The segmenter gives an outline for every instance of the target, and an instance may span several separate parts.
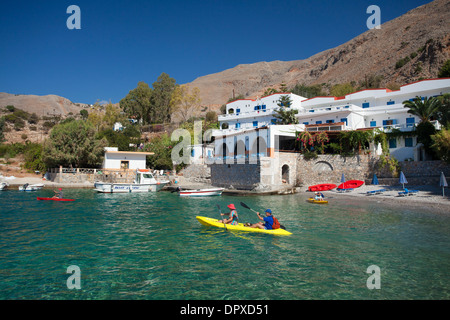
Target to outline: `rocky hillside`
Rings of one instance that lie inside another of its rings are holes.
[[[80,111],[83,109],[89,109],[90,105],[78,103],[74,103],[67,99],[56,95],[36,96],[38,95],[25,95],[4,93],[0,93],[0,117],[5,116],[12,116],[12,112],[8,110],[7,106],[12,106],[19,111],[25,111],[25,114],[21,113],[6,122],[6,126],[3,130],[4,139],[8,143],[23,142],[27,141],[34,142],[42,142],[48,135],[50,128],[60,120],[70,116],[77,118],[80,117]],[[31,117],[32,113],[35,116]]]
[[[283,82],[290,88],[298,83],[309,85],[326,83],[329,87],[334,84],[354,81],[358,83],[370,76],[383,76],[381,86],[392,84],[401,85],[424,78],[436,78],[439,69],[450,56],[450,0],[436,0],[432,2],[414,9],[399,17],[383,24],[380,29],[369,30],[355,38],[335,48],[317,54],[305,60],[261,62],[237,66],[231,69],[198,78],[188,85],[200,88],[203,105],[218,106],[227,102],[234,90],[236,95],[240,94],[253,98],[261,95],[267,87],[276,87]]]
[[[46,116],[68,116],[70,113],[77,114],[84,108],[89,107],[86,104],[74,103],[67,99],[56,95],[36,96],[38,95],[25,95],[4,93],[0,92],[0,107],[10,105],[30,113],[36,113],[39,117]]]

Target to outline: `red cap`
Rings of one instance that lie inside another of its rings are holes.
[[[236,209],[234,205],[235,204],[231,204],[227,206],[229,209],[234,210]]]

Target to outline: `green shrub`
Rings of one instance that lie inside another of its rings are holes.
[[[404,57],[406,58],[401,59],[396,62],[395,68],[398,69],[402,67],[410,61],[410,58],[408,57]]]

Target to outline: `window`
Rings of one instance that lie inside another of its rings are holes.
[[[266,111],[264,110],[266,110],[266,105],[262,105],[262,110]]]
[[[271,124],[276,124],[277,123],[277,119],[271,119]]]
[[[326,120],[326,123],[331,124],[329,123],[334,123],[334,120]]]
[[[238,129],[242,126],[241,125],[240,123],[236,123],[235,128]]]
[[[240,111],[240,109],[236,109],[236,114],[239,115]]]
[[[303,122],[303,124],[308,125],[309,125],[309,122]]]
[[[407,127],[413,127],[415,122],[415,118],[413,117],[409,117],[411,118],[407,118],[406,121]]]
[[[389,142],[389,147],[390,149],[395,148],[397,148],[397,143],[396,139],[390,139]]]
[[[120,167],[122,168],[120,169],[129,169],[129,161],[121,161]]]
[[[322,124],[322,121],[316,121],[316,124]]]
[[[395,119],[390,119],[388,120],[383,120],[383,125],[384,127],[388,126],[395,125],[397,124],[397,120]]]
[[[367,102],[362,104],[362,108],[369,108],[370,107],[370,103]]]
[[[258,127],[258,121],[253,121],[253,127]]]
[[[193,148],[191,151],[191,157],[195,157],[195,151]]]
[[[341,117],[340,122],[344,122],[346,126],[347,124],[348,126],[348,122],[347,118],[342,118]]]
[[[413,147],[413,138],[409,137],[410,138],[405,138],[405,147]]]
[[[377,126],[376,121],[370,121],[370,127],[376,127]]]
[[[388,100],[387,105],[394,105],[395,103],[395,101],[389,101]]]

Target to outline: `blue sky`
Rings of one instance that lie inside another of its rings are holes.
[[[324,50],[335,47],[368,30],[366,22],[370,15],[366,13],[367,7],[373,4],[380,6],[382,23],[389,21],[416,7],[431,1],[415,0],[361,0],[325,1],[281,0],[277,1],[253,0],[166,1],[140,0],[122,1],[43,0],[39,1],[0,1],[0,92],[43,95],[54,94],[65,97],[74,102],[91,103],[105,100],[117,103],[142,80],[151,85],[163,71],[168,74],[180,84],[191,82],[197,77],[222,71],[239,65],[264,61],[304,59]],[[65,24],[70,15],[65,12],[70,5],[78,5],[81,11],[81,30],[69,30]]]

